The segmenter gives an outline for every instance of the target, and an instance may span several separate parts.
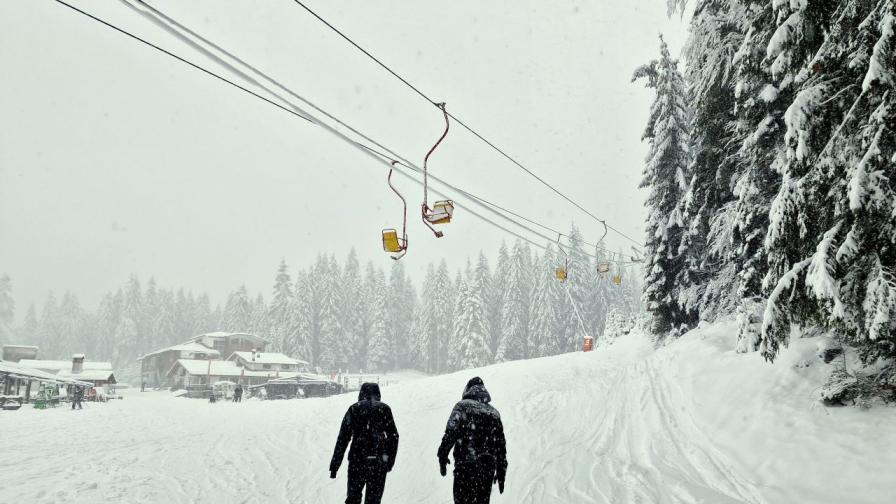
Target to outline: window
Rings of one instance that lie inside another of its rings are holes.
[[[281,370],[288,370],[290,369],[290,365],[286,364],[282,364],[284,365],[281,365]]]
[[[267,370],[271,369],[271,365],[269,364],[263,364],[263,369]]]

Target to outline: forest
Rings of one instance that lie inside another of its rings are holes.
[[[91,359],[108,360],[127,373],[141,355],[206,332],[220,331],[257,333],[271,341],[270,349],[306,360],[323,371],[387,371],[397,369],[417,369],[433,374],[507,361],[560,354],[580,348],[584,331],[595,337],[612,339],[633,328],[640,313],[640,282],[634,269],[620,265],[618,286],[605,274],[597,273],[596,262],[607,256],[605,250],[586,251],[579,231],[570,231],[569,280],[561,284],[555,277],[555,267],[566,262],[554,248],[537,255],[522,241],[499,248],[493,268],[484,252],[452,271],[445,261],[429,265],[422,285],[416,286],[400,261],[387,261],[388,269],[370,262],[363,269],[353,249],[341,264],[333,254],[320,254],[314,264],[292,271],[284,259],[276,269],[270,293],[251,295],[243,285],[220,299],[227,301],[213,307],[209,294],[161,287],[151,278],[143,284],[135,275],[118,290],[106,294],[95,311],[82,307],[75,293],[49,294],[39,312],[30,305],[20,327],[12,328],[14,307],[11,280],[6,276],[0,284],[0,299],[7,342],[37,345],[45,358],[64,358],[73,353],[86,353]]]
[[[891,0],[820,2],[803,0],[739,1],[704,0],[696,3],[681,66],[662,41],[660,57],[636,70],[634,77],[657,92],[644,138],[650,146],[642,186],[649,191],[645,299],[652,331],[661,337],[678,335],[701,322],[738,314],[739,332],[736,347],[739,352],[759,351],[766,360],[773,361],[792,336],[827,332],[841,344],[856,348],[862,361],[871,366],[881,358],[890,365],[874,372],[877,381],[896,383],[892,358],[896,356],[896,128],[896,7]],[[670,14],[686,8],[686,0],[669,0]]]

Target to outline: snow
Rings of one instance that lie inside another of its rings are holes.
[[[253,358],[253,352],[237,351],[233,354],[247,362],[266,364],[293,365],[302,363],[307,365],[307,362],[298,360],[290,357],[282,353],[270,352],[257,352]]]
[[[23,359],[19,361],[20,365],[27,367],[44,370],[67,371],[71,371],[73,365],[72,361],[60,360],[43,360]],[[90,370],[99,370],[112,371],[112,366],[111,362],[95,361],[84,361],[82,367],[85,371]]]
[[[157,350],[153,352],[144,355],[140,358],[141,360],[151,356],[170,351],[186,352],[191,353],[203,353],[210,356],[220,356],[220,352],[195,342],[190,342],[181,344]]]
[[[795,340],[774,365],[765,364],[758,354],[734,354],[735,323],[727,322],[692,331],[671,345],[654,351],[647,337],[635,333],[592,352],[513,362],[383,387],[383,398],[392,408],[402,437],[396,466],[388,480],[384,503],[450,504],[451,479],[438,476],[436,449],[448,415],[470,376],[482,375],[507,430],[509,467],[506,494],[492,498],[494,503],[766,503],[869,504],[889,501],[896,487],[886,468],[896,467],[896,451],[886,448],[887,440],[896,439],[896,408],[823,408],[817,401],[817,387],[833,369],[815,357],[819,337]],[[101,404],[86,403],[84,411],[23,409],[16,412],[1,412],[0,446],[17,456],[0,458],[0,492],[8,502],[315,503],[344,500],[345,467],[335,482],[328,478],[327,467],[342,415],[355,398],[351,394],[323,399],[209,404],[205,401],[170,397],[169,393],[128,391],[124,400]]]

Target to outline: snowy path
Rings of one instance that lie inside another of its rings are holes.
[[[730,328],[722,327],[689,336],[677,344],[653,353],[645,339],[636,336],[596,352],[505,364],[477,370],[489,387],[506,424],[510,467],[505,496],[496,495],[492,502],[553,504],[602,503],[885,503],[896,489],[890,469],[896,466],[896,408],[829,410],[812,406],[812,390],[825,369],[821,363],[806,368],[790,366],[786,360],[770,369],[755,356],[738,356],[728,352]],[[202,401],[170,398],[166,393],[131,393],[125,400],[105,405],[88,405],[82,413],[65,410],[0,412],[0,503],[336,503],[344,500],[344,467],[336,481],[328,480],[327,467],[339,421],[352,397],[210,405]],[[472,371],[392,385],[384,389],[384,399],[392,405],[402,437],[397,465],[388,482],[385,503],[450,504],[451,478],[439,477],[435,453],[447,415]],[[798,361],[806,351],[798,344],[787,355]],[[873,431],[879,441],[867,439]]]

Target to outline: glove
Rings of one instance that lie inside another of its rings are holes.
[[[499,493],[503,494],[504,490],[505,480],[505,476],[502,474],[498,475],[496,475],[495,478],[494,482],[498,484],[499,492]]]
[[[337,471],[335,470],[331,470],[330,473],[330,478],[332,479],[336,479],[337,475]]]
[[[387,473],[392,471],[392,470],[394,466],[394,462],[390,462],[387,466]]]
[[[440,473],[442,477],[446,476],[447,472],[447,467],[450,463],[451,462],[447,459],[441,459],[439,460],[440,468]]]

